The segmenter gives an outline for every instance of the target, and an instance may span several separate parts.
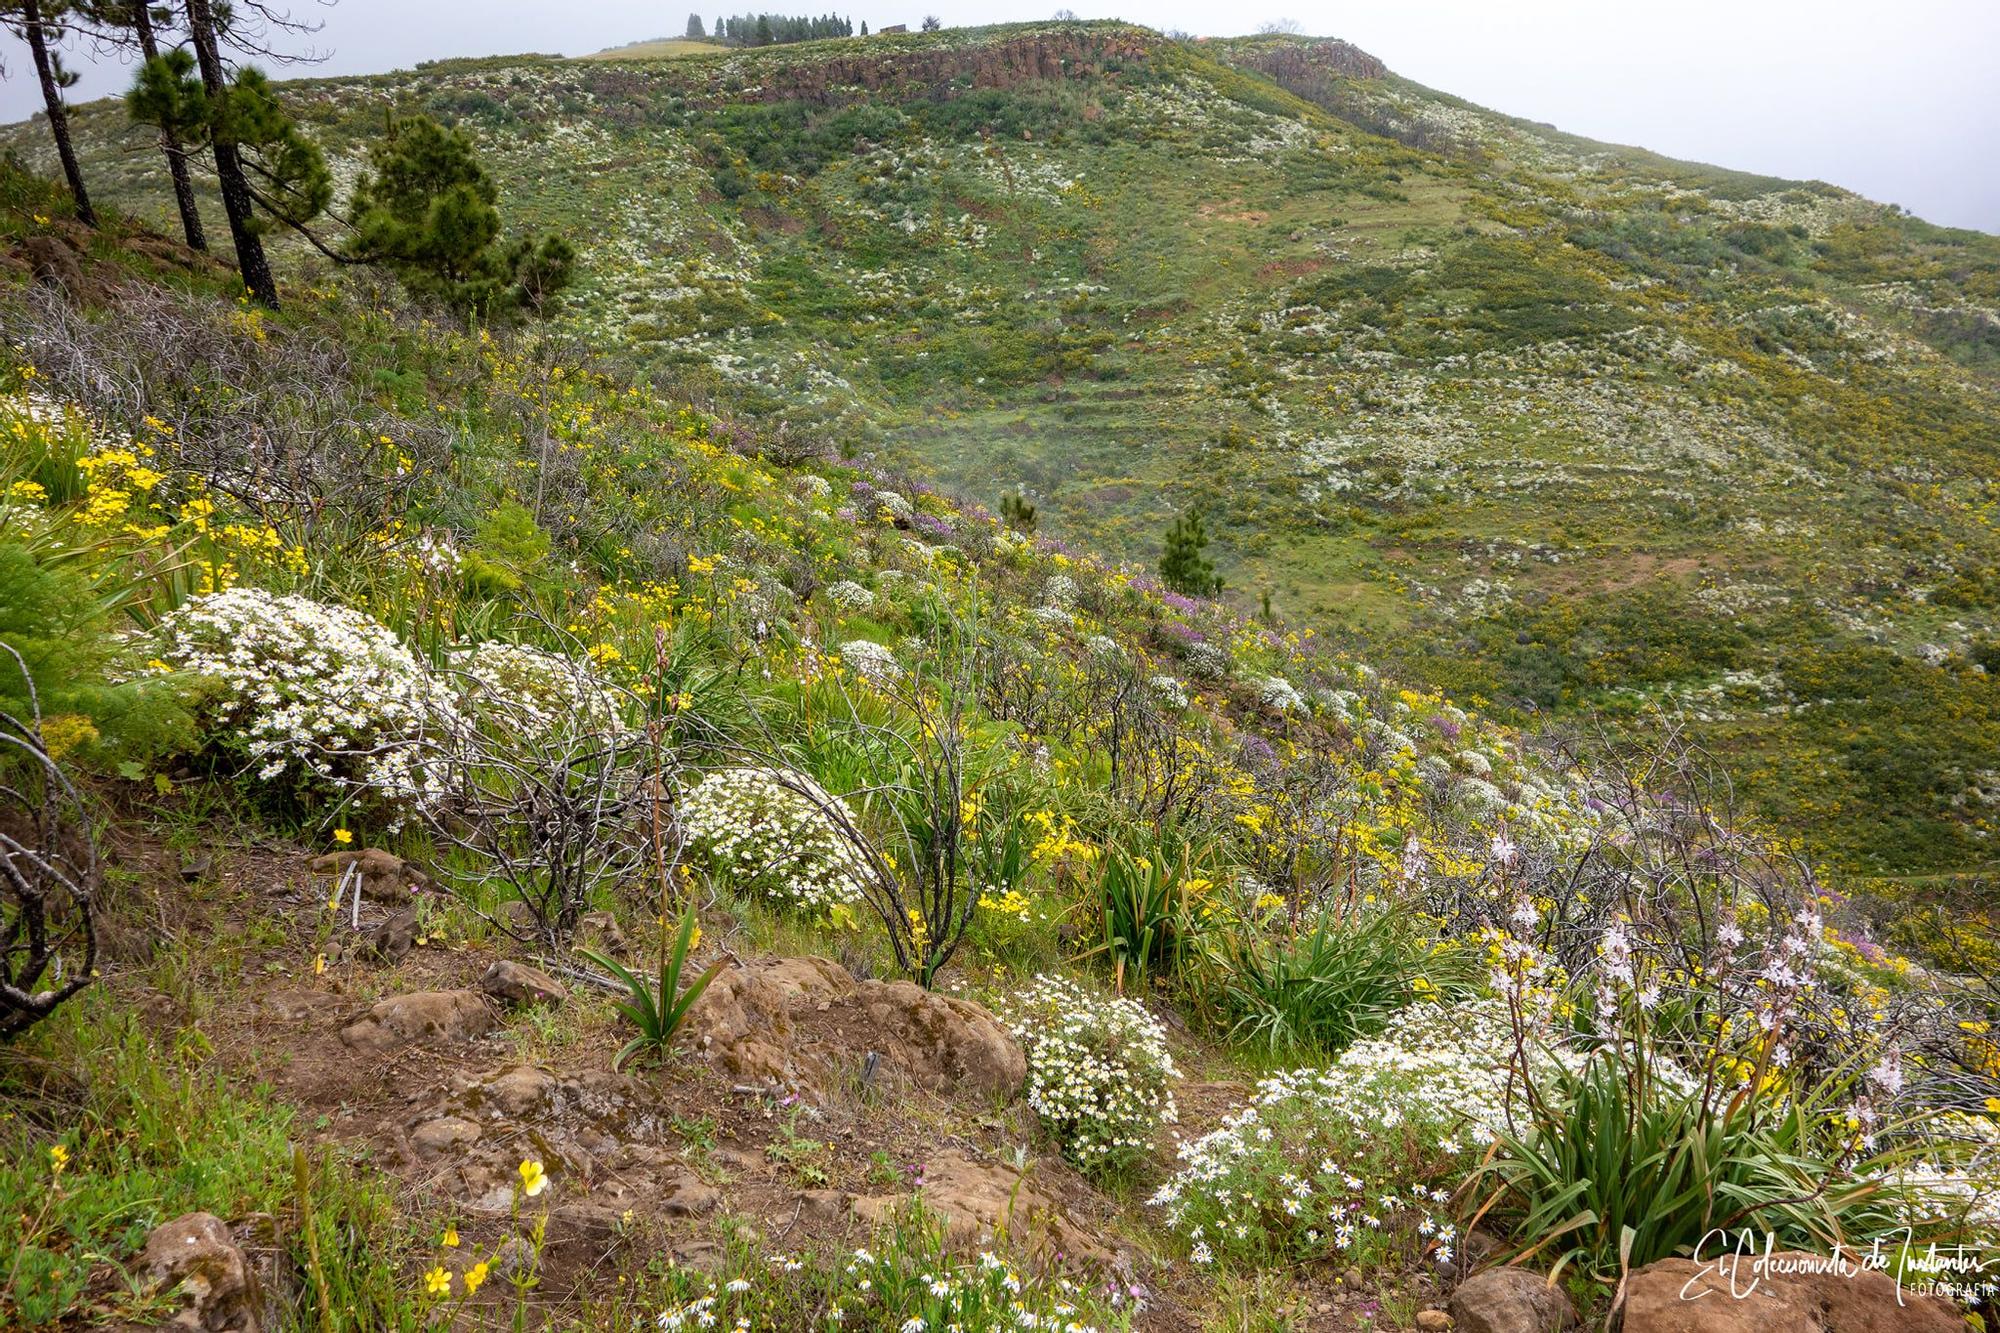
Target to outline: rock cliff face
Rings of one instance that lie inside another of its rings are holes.
[[[1010,39],[962,46],[873,52],[842,43],[841,53],[743,71],[741,84],[726,76],[718,86],[689,94],[690,106],[749,101],[764,103],[799,101],[821,104],[848,101],[865,94],[897,99],[936,97],[968,89],[1005,89],[1036,80],[1114,76],[1121,65],[1146,60],[1159,50],[1160,38],[1137,30],[1034,32]],[[612,82],[631,77],[628,71],[607,71],[599,78]]]
[[[1388,75],[1387,67],[1380,59],[1347,42],[1339,40],[1316,41],[1252,46],[1236,51],[1229,62],[1264,74],[1291,91],[1310,98],[1309,89],[1319,89],[1328,78],[1379,79]]]

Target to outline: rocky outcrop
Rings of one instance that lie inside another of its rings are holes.
[[[1262,73],[1286,88],[1297,91],[1303,86],[1319,86],[1329,78],[1376,79],[1385,78],[1389,70],[1380,59],[1345,41],[1327,38],[1323,40],[1263,43],[1237,47],[1231,50],[1228,59],[1234,65]]]
[[[1561,1333],[1578,1325],[1577,1313],[1565,1291],[1550,1285],[1545,1275],[1517,1268],[1503,1267],[1482,1271],[1471,1276],[1454,1292],[1450,1309],[1456,1327],[1466,1333]]]
[[[1030,81],[1114,77],[1120,65],[1147,60],[1162,43],[1158,35],[1132,28],[1090,31],[1063,29],[1035,32],[1008,39],[954,46],[933,44],[909,49],[872,49],[860,43],[846,44],[814,57],[746,62],[739,70],[724,64],[721,86],[690,90],[689,103],[808,101],[819,105],[868,98],[900,99],[945,97],[971,89],[1006,89]],[[592,73],[591,91],[612,99],[632,90],[629,85],[658,75],[614,68]]]
[[[965,1250],[991,1246],[999,1233],[1022,1252],[1104,1267],[1120,1266],[1122,1257],[1095,1239],[1052,1199],[1008,1165],[975,1162],[957,1151],[947,1151],[925,1164],[918,1194],[926,1208],[943,1219],[948,1244]],[[887,1226],[907,1208],[915,1195],[899,1193],[857,1197],[850,1204],[853,1215],[874,1226]]]
[[[260,1333],[264,1323],[260,1282],[241,1248],[237,1246],[227,1225],[212,1214],[198,1212],[183,1215],[154,1229],[147,1237],[139,1263],[157,1291],[178,1290],[181,1306],[170,1326],[212,1333]]]
[[[835,1094],[855,1080],[901,1082],[939,1093],[963,1092],[989,1099],[1011,1098],[1025,1081],[1026,1060],[1012,1037],[992,1015],[976,1004],[926,991],[909,982],[856,981],[831,960],[809,957],[761,960],[728,968],[716,977],[689,1018],[695,1045],[728,1073],[760,1085]]]
[[[316,873],[334,876],[338,881],[351,870],[358,879],[364,896],[372,900],[396,906],[406,905],[414,893],[429,886],[428,877],[399,857],[382,849],[368,848],[330,853],[314,858],[310,868]]]
[[[464,1041],[483,1036],[497,1027],[497,1015],[489,999],[471,989],[409,993],[384,999],[340,1030],[340,1041],[358,1052],[381,1054],[415,1041]]]
[[[1707,1260],[1667,1259],[1638,1270],[1628,1280],[1623,1323],[1624,1333],[1963,1333],[1964,1323],[1947,1302],[1899,1287],[1891,1275],[1846,1261],[1836,1266],[1823,1256],[1784,1251],[1768,1257],[1753,1255]]]
[[[511,960],[498,960],[491,964],[481,978],[480,987],[487,994],[503,1004],[518,1006],[542,1004],[558,1005],[568,999],[567,989],[539,968]]]

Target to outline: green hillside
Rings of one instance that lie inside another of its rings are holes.
[[[524,221],[561,228],[584,249],[583,279],[561,319],[592,346],[656,380],[989,502],[1020,485],[1039,503],[1047,531],[1149,565],[1176,510],[1204,507],[1233,597],[1321,629],[1513,719],[1668,704],[1686,710],[1750,796],[1850,868],[1895,875],[1990,870],[2000,757],[2000,694],[1982,667],[1999,665],[2000,238],[1939,228],[1837,189],[1681,163],[1507,118],[1400,79],[1351,46],[1288,37],[1182,43],[1114,24],[1054,24],[891,36],[663,60],[438,62],[407,73],[286,85],[346,176],[386,111],[424,109],[475,129]],[[83,112],[91,175],[131,207],[165,210],[154,161],[108,103]],[[35,127],[10,140],[39,162]]]

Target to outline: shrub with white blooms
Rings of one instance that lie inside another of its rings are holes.
[[[1198,1262],[1280,1263],[1359,1251],[1375,1256],[1398,1247],[1450,1263],[1458,1238],[1443,1206],[1505,1120],[1509,1055],[1515,1047],[1507,1014],[1495,1001],[1468,1005],[1419,1005],[1403,1012],[1388,1035],[1350,1045],[1329,1068],[1282,1072],[1262,1080],[1250,1104],[1225,1120],[1220,1128],[1180,1148],[1181,1168],[1150,1198]]]
[[[449,656],[461,717],[499,736],[511,734],[542,742],[566,727],[601,733],[615,728],[617,720],[612,694],[589,662],[518,644],[491,641],[454,649]]]
[[[851,640],[840,645],[838,651],[842,664],[866,681],[877,686],[891,685],[902,677],[902,668],[891,649],[881,644],[868,640]]]
[[[225,744],[254,762],[258,778],[272,781],[290,772],[298,780],[364,792],[392,803],[424,802],[438,794],[438,778],[422,760],[421,743],[426,735],[456,731],[455,709],[436,687],[424,665],[383,625],[360,612],[295,596],[276,596],[256,588],[238,587],[194,598],[167,616],[158,630],[159,657],[170,666],[205,677],[213,686],[213,721]]]
[[[740,891],[793,909],[837,919],[862,897],[866,863],[862,853],[827,811],[844,806],[804,775],[754,767],[725,769],[706,777],[683,798],[680,814],[691,848]]]
[[[1042,1125],[1061,1143],[1064,1154],[1084,1170],[1114,1169],[1144,1152],[1157,1128],[1178,1118],[1170,1083],[1180,1076],[1167,1049],[1164,1028],[1135,1000],[1097,998],[1070,980],[1040,975],[1009,1008],[1008,1025],[1026,1053],[1028,1068],[1027,1099]]]
[[[859,583],[849,580],[842,580],[826,587],[826,597],[839,609],[846,612],[865,612],[873,608],[877,599],[874,593]]]

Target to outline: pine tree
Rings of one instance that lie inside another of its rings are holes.
[[[469,135],[422,115],[392,120],[385,135],[370,148],[370,170],[356,186],[354,201],[355,258],[388,266],[415,292],[437,298],[458,309],[484,315],[519,306],[539,313],[548,297],[570,281],[575,253],[567,240],[553,236],[501,245],[497,188],[478,161]]]
[[[215,12],[211,0],[184,0],[187,23],[210,113],[207,122],[221,192],[242,279],[256,301],[274,310],[278,305],[277,290],[254,214],[255,204],[237,140],[225,111],[231,82],[221,59]]]
[[[187,244],[196,251],[207,251],[205,231],[198,209],[187,162],[187,153],[178,134],[169,126],[160,126],[160,147],[168,163],[171,181]],[[150,0],[130,0],[126,7],[129,23],[140,50],[142,61],[149,64],[161,57]],[[106,7],[105,20],[112,21],[116,19],[117,0]]]
[[[1027,499],[1024,489],[1011,493],[1003,494],[1000,503],[1000,511],[1003,521],[1010,527],[1023,534],[1032,534],[1036,528],[1038,512],[1037,507]]]
[[[74,84],[76,76],[64,68],[59,54],[51,43],[61,39],[65,30],[62,21],[68,9],[67,0],[13,0],[0,6],[10,28],[28,44],[63,173],[73,198],[76,219],[94,228],[97,224],[71,138],[62,89]]]
[[[687,22],[685,36],[692,40],[702,40],[706,37],[701,16],[696,13],[690,13]]]
[[[761,47],[773,44],[774,38],[772,27],[768,15],[758,15],[754,31],[753,45]]]
[[[1190,511],[1176,518],[1166,533],[1164,552],[1157,568],[1162,581],[1171,591],[1190,596],[1213,596],[1221,593],[1223,582],[1204,553],[1209,540],[1199,511]]]
[[[863,21],[860,26],[860,36],[866,37],[870,35],[867,22]]]
[[[261,291],[254,275],[262,258],[261,235],[271,220],[297,230],[323,252],[340,260],[308,227],[331,204],[333,180],[319,148],[304,136],[280,101],[270,79],[256,68],[243,68],[216,93],[196,74],[197,59],[184,50],[174,49],[145,62],[125,100],[132,120],[157,127],[162,136],[186,145],[179,151],[206,148],[216,156],[219,176],[225,156],[231,159],[240,178],[237,184],[248,206],[242,218],[230,217],[246,285],[266,304],[276,301],[275,287]],[[263,279],[269,281],[268,265],[262,265]],[[225,205],[232,189],[225,181]]]

